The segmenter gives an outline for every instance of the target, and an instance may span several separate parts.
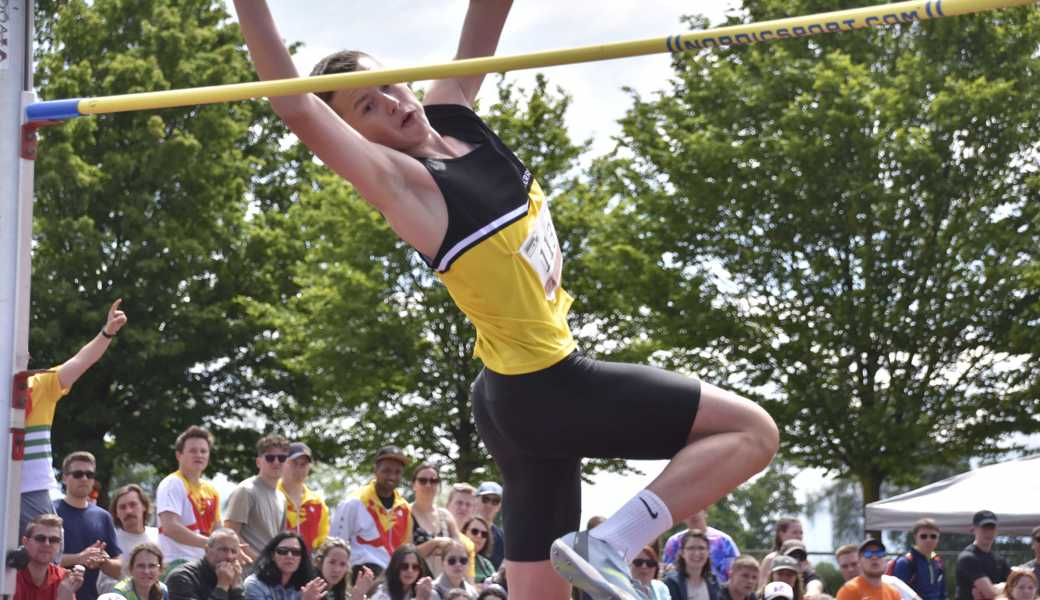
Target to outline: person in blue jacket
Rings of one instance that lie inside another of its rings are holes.
[[[913,544],[907,553],[893,561],[891,574],[905,582],[924,600],[947,600],[947,594],[943,559],[934,551],[938,544],[940,531],[936,522],[928,517],[917,521],[913,526],[911,532]]]

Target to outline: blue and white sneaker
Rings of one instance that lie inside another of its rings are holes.
[[[595,600],[641,600],[647,596],[637,592],[621,554],[605,541],[589,536],[587,531],[568,534],[554,541],[551,548],[550,556],[553,567],[561,576],[575,586],[583,590]]]

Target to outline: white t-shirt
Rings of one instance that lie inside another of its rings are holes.
[[[372,517],[358,497],[352,497],[340,503],[337,507],[330,526],[330,536],[338,537],[349,542],[352,548],[351,557],[351,562],[353,566],[371,563],[386,568],[390,559],[390,555],[384,547],[358,543],[357,538],[370,539],[380,539],[380,533]]]
[[[159,541],[158,527],[145,527],[145,531],[140,534],[130,533],[118,527],[115,529],[118,545],[123,550],[122,561],[122,575],[121,579],[129,576],[131,554],[134,547],[142,543],[150,543],[158,545]],[[97,583],[97,591],[99,595],[105,593],[111,592],[118,581],[100,571]]]
[[[189,529],[207,537],[213,529],[221,526],[219,506],[219,496],[215,488],[207,482],[201,481],[190,493],[185,484],[185,480],[178,471],[163,478],[156,491],[156,513],[160,515],[169,512],[176,514],[183,525]],[[168,565],[177,560],[193,560],[204,557],[205,548],[186,545],[177,542],[160,530],[159,537],[159,545],[164,554],[164,562]],[[199,522],[199,515],[205,522]]]

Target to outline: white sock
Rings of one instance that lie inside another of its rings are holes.
[[[623,559],[626,563],[637,556],[644,547],[669,529],[673,524],[672,515],[662,500],[650,490],[644,489],[631,499],[609,518],[588,532],[590,536],[607,542],[623,553]]]

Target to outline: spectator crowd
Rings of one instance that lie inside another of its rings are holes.
[[[204,478],[215,440],[206,429],[192,425],[178,436],[173,449],[178,468],[160,481],[152,499],[142,486],[133,483],[113,491],[107,511],[94,502],[97,460],[90,452],[73,451],[60,462],[64,496],[52,502],[49,491],[57,484],[51,464],[50,430],[57,404],[78,378],[101,357],[127,320],[116,300],[99,335],[64,364],[30,377],[31,401],[26,413],[27,451],[22,465],[20,518],[22,547],[14,600],[320,600],[444,600],[508,598],[508,570],[504,560],[506,532],[495,522],[506,492],[497,482],[443,484],[436,464],[415,464],[399,447],[385,446],[374,455],[371,480],[332,509],[307,483],[314,458],[308,445],[276,435],[265,435],[256,442],[256,474],[239,483],[222,505],[219,491]],[[801,521],[792,517],[777,521],[772,551],[760,560],[741,552],[731,536],[708,525],[706,510],[686,518],[685,528],[667,539],[660,548],[647,546],[629,562],[630,576],[645,599],[670,600],[949,600],[944,562],[936,552],[941,532],[935,520],[921,519],[911,529],[912,544],[902,553],[891,554],[879,538],[837,548],[834,557],[845,582],[838,590],[828,590],[810,562]],[[1035,600],[1040,576],[1040,525],[1032,531],[1033,560],[1014,568],[995,550],[999,516],[982,509],[972,519],[973,542],[959,554],[954,571],[956,600]],[[400,490],[408,473],[413,500],[409,502]],[[448,494],[445,506],[437,506],[445,487]]]

